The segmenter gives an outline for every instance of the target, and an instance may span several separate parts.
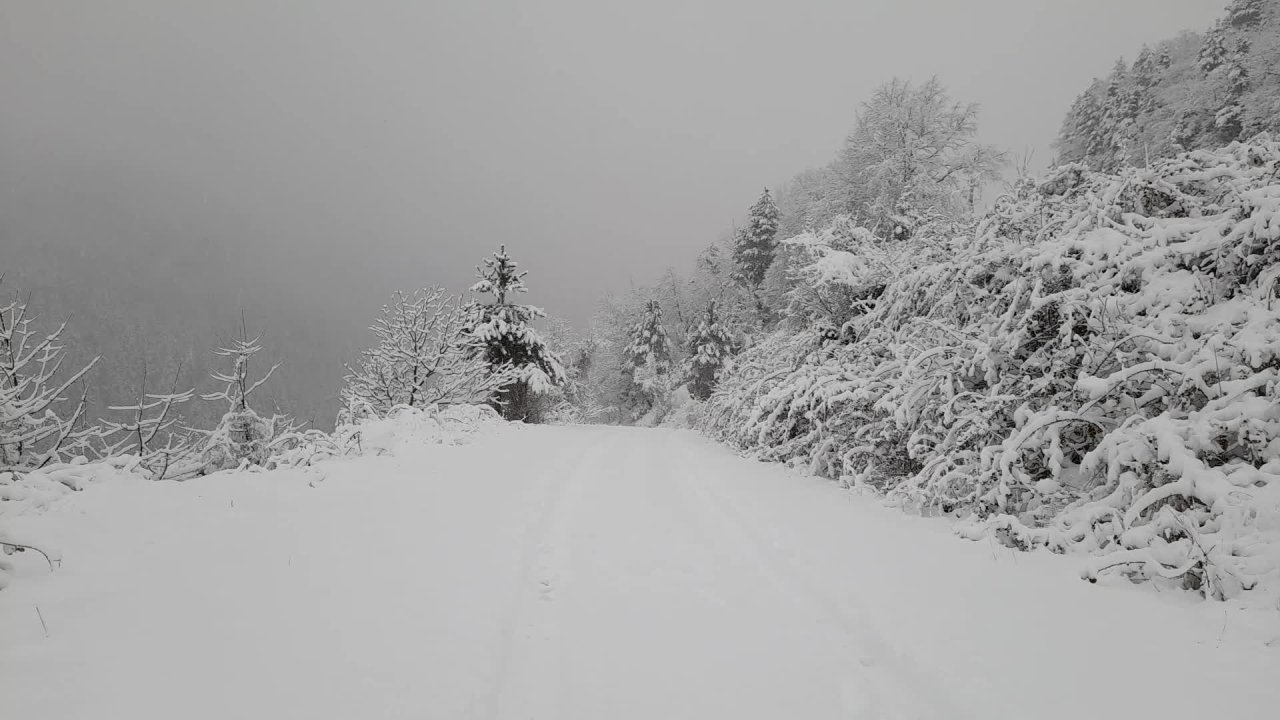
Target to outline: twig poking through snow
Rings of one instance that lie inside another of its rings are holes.
[[[40,548],[35,546],[24,545],[10,541],[0,541],[0,547],[5,547],[12,548],[18,551],[32,550],[42,555],[46,560],[51,571],[56,567],[54,561],[48,553]]]

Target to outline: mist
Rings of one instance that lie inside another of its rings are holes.
[[[6,291],[21,290],[52,319],[68,316],[77,357],[107,355],[99,371],[127,386],[143,358],[172,372],[178,358],[190,370],[244,318],[285,365],[272,390],[276,404],[322,424],[329,421],[345,362],[367,342],[365,327],[392,291],[439,284],[462,293],[482,257],[502,243],[529,273],[530,301],[583,327],[602,296],[686,264],[741,217],[758,192],[833,156],[873,87],[895,76],[922,79],[938,74],[957,99],[981,103],[981,138],[1045,166],[1063,112],[1088,82],[1146,43],[1209,24],[1222,8],[1220,0],[936,3],[891,1],[854,3],[604,2],[241,2],[0,0],[0,264]]]

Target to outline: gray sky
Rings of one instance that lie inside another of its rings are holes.
[[[761,188],[831,159],[872,87],[896,75],[921,79],[937,73],[958,99],[978,101],[985,140],[1016,151],[1033,149],[1040,164],[1070,100],[1119,57],[1185,28],[1203,29],[1218,15],[1226,0],[977,0],[962,2],[891,0],[752,2],[724,0],[551,0],[534,4],[493,1],[0,0],[0,208],[10,215],[6,228],[51,242],[108,243],[160,253],[202,244],[245,256],[245,271],[280,283],[282,302],[315,303],[317,313],[348,306],[361,319],[393,289],[441,283],[461,291],[480,257],[503,242],[530,272],[531,301],[581,323],[604,292],[651,280],[668,264],[683,268],[752,202]]]

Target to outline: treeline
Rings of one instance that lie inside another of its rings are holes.
[[[953,100],[937,78],[918,85],[898,79],[881,86],[863,106],[841,152],[828,166],[801,174],[775,193],[766,188],[749,208],[745,225],[703,250],[689,276],[670,269],[656,285],[606,300],[590,332],[578,337],[569,331],[555,336],[556,349],[581,359],[572,365],[569,381],[578,417],[607,422],[659,422],[687,397],[705,401],[735,353],[777,330],[795,331],[817,322],[814,305],[829,305],[828,322],[845,312],[836,307],[857,297],[833,298],[813,294],[807,273],[824,271],[808,268],[809,250],[791,239],[832,224],[891,243],[904,243],[973,215],[986,185],[998,177],[1005,158],[1001,151],[976,141],[978,107]]]
[[[284,362],[288,368],[259,389],[259,403],[273,411],[288,412],[320,428],[331,429],[342,372],[341,360],[358,351],[357,339],[363,316],[378,304],[352,303],[345,307],[329,292],[312,299],[304,294],[297,277],[311,268],[293,269],[283,278],[272,277],[275,257],[263,257],[241,247],[221,247],[222,242],[129,243],[120,236],[137,228],[121,225],[105,210],[100,225],[86,221],[54,235],[37,223],[21,224],[27,210],[18,204],[10,210],[17,218],[0,215],[0,298],[24,300],[46,328],[69,320],[62,335],[67,365],[83,365],[99,357],[91,376],[86,399],[89,416],[98,417],[135,394],[145,372],[151,384],[178,376],[180,385],[197,385],[220,365],[212,351],[240,336],[240,314],[268,340],[259,356],[269,363]],[[188,420],[205,427],[218,422],[221,409],[195,402],[187,407]],[[307,284],[318,291],[333,281],[318,276]]]
[[[1183,151],[1215,148],[1265,132],[1280,131],[1280,15],[1280,4],[1272,0],[1233,0],[1215,26],[1203,34],[1188,33],[1141,50],[1132,63],[1118,60],[1110,76],[1096,80],[1072,104],[1055,144],[1059,163],[1083,163],[1094,170],[1111,172],[1128,165],[1145,166]]]
[[[262,406],[260,391],[282,366],[262,362],[262,337],[251,337],[243,317],[239,336],[213,352],[216,368],[209,375],[214,389],[205,393],[181,385],[182,372],[148,373],[144,363],[136,390],[95,414],[89,404],[97,358],[79,367],[67,362],[66,325],[44,326],[27,300],[17,297],[0,308],[0,491],[18,480],[21,474],[89,461],[125,459],[132,470],[155,480],[181,479],[228,469],[270,466],[284,456],[296,462],[300,447],[333,448],[339,445],[329,434]],[[388,417],[403,408],[422,409],[443,405],[488,404],[508,420],[535,422],[554,415],[565,400],[566,370],[531,324],[543,311],[516,301],[526,289],[523,274],[503,247],[482,263],[469,298],[449,295],[440,287],[395,294],[371,327],[375,342],[347,371],[335,433],[342,436],[366,419]],[[202,426],[198,419],[216,410],[218,421]]]

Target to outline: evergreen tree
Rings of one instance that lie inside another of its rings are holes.
[[[527,273],[517,271],[518,265],[506,252],[504,245],[476,269],[479,281],[470,288],[473,293],[491,295],[492,299],[486,303],[475,301],[472,305],[472,321],[468,334],[477,344],[479,353],[489,365],[492,372],[505,372],[506,368],[515,369],[516,378],[500,387],[492,396],[490,402],[506,419],[533,422],[540,420],[537,397],[564,383],[565,373],[560,361],[548,347],[531,324],[534,319],[544,317],[545,313],[537,307],[512,303],[513,296],[528,291],[522,280]]]
[[[770,313],[761,295],[761,287],[775,258],[780,213],[769,189],[765,188],[762,194],[750,209],[747,225],[735,234],[733,251],[735,268],[734,279],[747,290],[754,303],[757,317],[762,326],[770,322]]]
[[[650,365],[656,375],[666,375],[671,369],[671,347],[668,335],[662,322],[662,313],[659,301],[649,300],[646,304],[642,318],[634,327],[631,334],[631,343],[625,354],[625,361],[631,372]]]
[[[774,258],[779,220],[779,211],[768,188],[765,188],[762,194],[750,209],[747,226],[741,229],[735,238],[734,249],[734,258],[737,270],[737,277],[742,284],[753,291],[759,288]]]
[[[199,469],[200,475],[235,468],[242,465],[261,466],[268,460],[272,440],[283,431],[295,429],[289,417],[276,414],[268,417],[259,414],[251,404],[251,398],[274,374],[281,364],[275,363],[255,381],[250,372],[251,359],[263,350],[259,337],[249,339],[242,315],[241,337],[214,351],[215,356],[227,359],[230,369],[212,371],[209,376],[224,387],[220,391],[200,395],[204,401],[225,402],[228,409],[214,429],[205,433]]]
[[[1118,60],[1108,80],[1104,103],[1100,137],[1096,147],[1097,154],[1101,156],[1099,165],[1101,169],[1109,171],[1127,162],[1130,142],[1129,135],[1137,116],[1138,103],[1129,78],[1128,68],[1124,60]]]
[[[628,337],[629,343],[623,352],[622,371],[627,383],[622,399],[625,406],[637,418],[664,401],[672,385],[671,366],[672,356],[670,339],[663,324],[661,307],[657,300],[648,300],[645,305],[641,319],[632,327]]]
[[[706,400],[710,395],[726,362],[736,349],[733,339],[718,321],[715,301],[710,301],[707,306],[703,320],[691,335],[688,344],[688,355],[684,368],[690,394],[700,400]]]

